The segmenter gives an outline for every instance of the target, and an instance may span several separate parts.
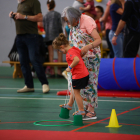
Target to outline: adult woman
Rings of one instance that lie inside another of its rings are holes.
[[[48,12],[47,13],[44,17],[43,20],[44,28],[46,33],[46,37],[45,39],[47,47],[48,45],[49,57],[49,61],[52,62],[53,62],[54,52],[52,45],[52,41],[61,33],[63,32],[62,29],[61,18],[61,14],[55,11],[54,12],[55,4],[54,0],[48,0],[47,3]],[[57,51],[58,57],[58,62],[62,62],[62,54]],[[61,68],[59,67],[57,72],[57,76],[60,77],[62,77],[61,72]],[[50,77],[55,77],[54,70],[55,69],[51,68],[52,74]]]
[[[110,42],[111,43],[113,48],[115,58],[116,57],[123,57],[123,30],[118,36],[117,40],[117,44],[115,47],[112,43],[112,39],[115,34],[116,29],[121,18],[121,16],[123,13],[125,0],[112,0],[112,5],[110,7],[110,13],[112,20],[112,28],[109,34],[109,38]]]
[[[79,11],[72,7],[66,7],[63,12],[62,15],[62,24],[64,28],[66,24],[66,23],[71,26],[70,31],[70,36],[69,38],[74,47],[79,47],[77,48],[81,49],[81,54],[86,54],[83,56],[83,60],[89,72],[89,79],[88,86],[84,89],[81,90],[81,95],[83,99],[87,109],[87,112],[83,120],[96,119],[96,114],[94,110],[94,108],[98,106],[98,101],[97,89],[98,77],[100,62],[100,57],[101,57],[100,53],[100,49],[99,44],[101,43],[101,39],[96,29],[96,24],[94,20],[90,17],[86,15],[80,13]],[[73,99],[73,94],[71,94],[70,99],[71,99],[70,102],[74,102]],[[71,78],[70,76],[68,82],[70,86],[71,84]],[[87,94],[82,94],[85,93]]]

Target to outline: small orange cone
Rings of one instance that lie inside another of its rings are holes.
[[[122,126],[123,125],[119,125],[116,113],[115,109],[112,109],[111,115],[109,123],[109,125],[105,127],[111,127],[118,128]]]

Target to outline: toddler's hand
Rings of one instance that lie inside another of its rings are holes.
[[[79,7],[80,10],[83,10],[83,7]]]
[[[65,70],[68,72],[70,72],[71,71],[69,67]]]
[[[103,17],[99,18],[99,22],[102,22],[102,18]]]

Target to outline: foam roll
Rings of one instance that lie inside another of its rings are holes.
[[[98,82],[98,89],[115,90],[140,90],[140,58],[118,58],[108,59],[102,58],[101,61],[99,73]]]

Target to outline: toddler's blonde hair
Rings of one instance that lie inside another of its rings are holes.
[[[69,45],[69,42],[66,37],[63,33],[60,33],[58,37],[55,38],[52,44],[55,50],[56,49],[60,49],[60,46],[63,45]]]

